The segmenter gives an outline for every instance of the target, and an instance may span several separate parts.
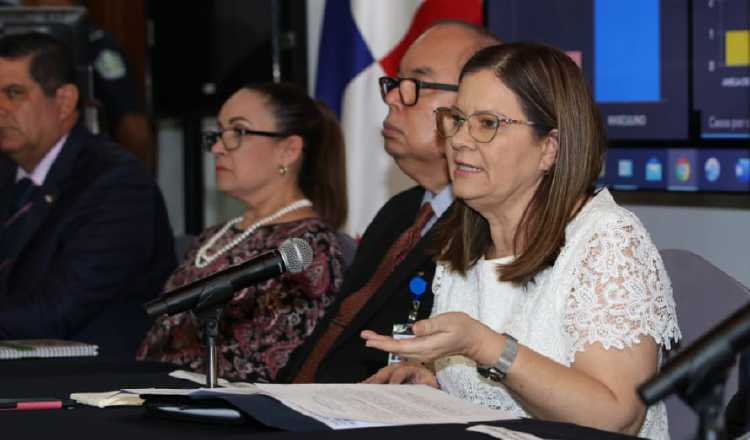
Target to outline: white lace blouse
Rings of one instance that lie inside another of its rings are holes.
[[[608,191],[604,189],[591,199],[566,229],[566,241],[554,266],[542,271],[526,290],[497,280],[496,265],[510,262],[512,257],[493,260],[481,260],[463,277],[442,263],[438,264],[433,284],[434,298],[433,315],[453,311],[464,312],[495,330],[513,335],[521,344],[566,366],[571,366],[577,353],[590,343],[600,343],[607,349],[612,347],[621,349],[638,343],[641,335],[652,336],[658,345],[670,349],[670,340],[678,340],[680,336],[670,281],[658,252],[644,227],[634,214],[617,205]],[[444,391],[485,406],[505,410],[519,417],[530,417],[505,389],[503,385],[484,378],[476,372],[476,363],[464,357],[454,356],[437,360],[435,364],[438,381]],[[655,439],[669,439],[666,410],[663,402],[649,408],[639,436]]]

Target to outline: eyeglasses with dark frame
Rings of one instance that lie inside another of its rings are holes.
[[[227,151],[232,151],[238,149],[244,136],[253,135],[272,137],[283,137],[290,136],[286,133],[265,131],[254,130],[238,127],[230,127],[225,129],[213,130],[205,130],[202,134],[202,146],[210,153],[213,145],[220,139]]]
[[[538,126],[540,125],[532,121],[518,120],[503,116],[497,115],[491,112],[485,111],[476,112],[468,116],[464,116],[461,112],[455,109],[446,107],[440,107],[434,110],[438,135],[445,138],[453,137],[460,130],[461,126],[468,121],[468,128],[470,136],[476,141],[480,143],[488,143],[492,141],[499,130],[503,130],[512,124],[516,124],[530,126]]]
[[[398,86],[399,94],[402,104],[406,106],[412,106],[416,104],[419,97],[419,93],[421,89],[431,89],[458,92],[458,85],[452,84],[428,82],[419,80],[414,78],[396,78],[384,76],[378,79],[382,98],[385,103],[388,93]]]

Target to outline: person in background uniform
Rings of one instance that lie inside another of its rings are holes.
[[[95,106],[104,111],[98,120],[104,124],[100,131],[110,134],[114,140],[126,148],[145,163],[148,169],[155,171],[155,161],[154,150],[155,142],[152,124],[144,112],[137,87],[124,53],[112,34],[101,29],[92,23],[89,23],[87,60],[93,69]],[[24,0],[20,3],[24,6],[52,6],[67,7],[85,5],[84,1],[70,0]]]

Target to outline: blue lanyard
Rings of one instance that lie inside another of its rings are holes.
[[[416,320],[420,304],[420,298],[422,294],[426,291],[427,287],[427,283],[421,275],[416,275],[410,280],[409,285],[409,289],[412,296],[412,308],[410,313],[408,317],[408,324],[413,324]]]

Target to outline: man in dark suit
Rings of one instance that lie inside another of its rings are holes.
[[[455,100],[460,69],[472,54],[482,47],[499,43],[497,39],[479,28],[462,23],[447,22],[430,27],[409,49],[400,63],[399,78],[381,78],[381,90],[389,111],[382,130],[386,150],[394,159],[401,170],[420,185],[395,196],[384,205],[365,231],[341,291],[339,302],[325,322],[321,323],[307,343],[295,352],[286,369],[286,379],[298,382],[354,382],[363,380],[388,364],[388,355],[366,347],[359,333],[366,328],[382,334],[392,334],[394,324],[407,323],[413,304],[409,285],[416,276],[428,282],[425,293],[420,296],[417,319],[430,315],[432,301],[431,282],[435,266],[428,252],[432,227],[441,215],[446,212],[453,200],[442,143],[436,136],[433,111],[440,106],[451,106]],[[418,213],[427,203],[432,207],[432,213],[426,224],[419,227],[418,241],[405,255],[396,259],[397,264],[384,270],[380,266],[389,259],[389,253],[405,232],[414,226]]]
[[[0,40],[0,339],[19,338],[65,338],[97,343],[103,353],[133,353],[149,324],[140,304],[156,295],[176,264],[171,230],[160,190],[142,164],[119,146],[87,132],[80,123],[77,107],[79,94],[74,82],[74,70],[68,47],[49,36],[32,33],[6,36]]]

